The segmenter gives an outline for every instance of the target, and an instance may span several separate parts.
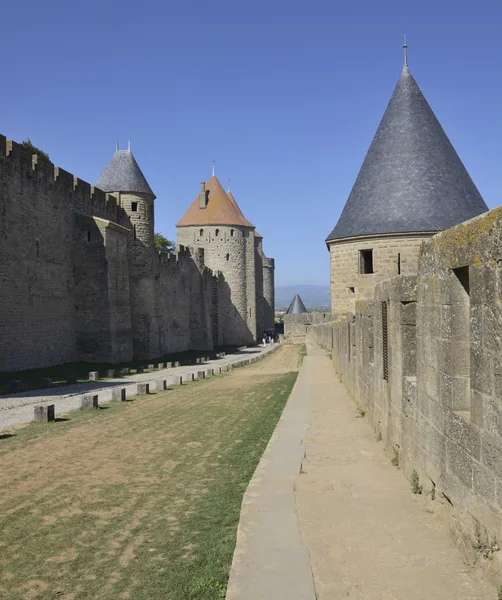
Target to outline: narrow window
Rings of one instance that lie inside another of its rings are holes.
[[[87,231],[87,241],[90,242],[91,242],[91,232],[89,231]]]
[[[400,274],[401,274],[401,258],[400,253],[398,253],[397,258],[397,273]]]
[[[350,293],[355,293],[355,287],[350,287],[348,288]]]
[[[373,266],[373,252],[372,248],[367,250],[360,250],[360,254],[359,269],[360,274],[370,274],[374,273]]]
[[[216,237],[220,236],[219,235],[219,229],[216,229],[215,234]]]
[[[470,293],[469,266],[453,269],[451,281],[451,331],[455,333],[455,338],[450,341],[450,365],[452,381],[452,405],[453,411],[466,420],[470,422],[471,400],[471,389],[470,372],[471,368],[470,345]]]
[[[136,202],[132,202],[131,205],[131,211],[133,212],[137,212],[138,208],[138,203]]]
[[[36,240],[36,256],[38,259],[40,255],[39,252],[39,240]]]
[[[229,261],[229,255],[227,252],[226,256],[226,260]]]
[[[387,302],[381,302],[382,331],[382,349],[383,375],[383,379],[387,381],[389,380],[388,355],[388,321]]]
[[[136,225],[133,225],[133,232],[134,240],[138,239],[137,238],[136,231]]]
[[[204,230],[202,229],[200,229],[199,236],[202,237],[204,233]]]
[[[230,231],[230,236],[233,237],[234,235],[234,231],[232,228]]]

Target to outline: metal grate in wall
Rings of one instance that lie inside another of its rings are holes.
[[[382,326],[382,332],[383,350],[382,354],[383,358],[383,379],[387,381],[389,377],[388,362],[388,311],[387,302],[381,302]]]

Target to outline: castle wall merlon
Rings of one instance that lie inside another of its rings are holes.
[[[0,134],[0,158],[6,157],[7,153],[7,141],[6,137]]]

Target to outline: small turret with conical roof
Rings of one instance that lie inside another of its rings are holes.
[[[406,43],[403,69],[384,115],[362,165],[354,185],[337,224],[326,240],[331,256],[332,312],[353,311],[355,300],[372,297],[375,283],[397,274],[415,274],[418,266],[418,252],[423,239],[489,210],[410,72],[407,59]]]
[[[133,228],[133,237],[148,247],[154,247],[154,204],[155,196],[133,155],[131,151],[130,141],[127,150],[120,150],[117,144],[115,153],[97,181],[95,186],[106,192],[116,195],[119,199],[120,204],[128,214]]]
[[[299,294],[296,293],[291,303],[286,312],[286,314],[291,315],[297,315],[302,314],[308,312]]]

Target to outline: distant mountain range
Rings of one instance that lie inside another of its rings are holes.
[[[293,286],[279,286],[275,288],[275,303],[276,309],[280,310],[287,309],[292,301],[297,292],[303,301],[307,309],[311,310],[317,308],[328,310],[330,306],[329,286],[303,285],[297,285]]]

